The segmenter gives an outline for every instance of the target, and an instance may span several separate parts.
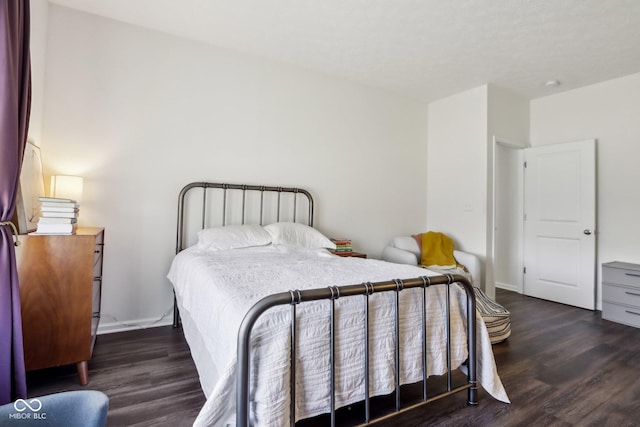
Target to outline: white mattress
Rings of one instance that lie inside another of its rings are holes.
[[[285,291],[400,279],[437,274],[421,268],[367,259],[335,257],[323,249],[304,249],[280,245],[212,252],[189,248],[175,257],[168,275],[175,289],[185,332],[207,400],[194,426],[235,425],[235,380],[237,332],[245,313],[264,296]],[[251,390],[253,424],[275,426],[288,424],[289,393],[282,393],[289,385],[289,328],[290,310],[287,306],[271,309],[257,322],[252,335],[252,384],[259,384]],[[329,301],[303,303],[298,309],[298,356],[296,374],[296,418],[301,419],[328,412],[330,406],[329,385]],[[336,319],[339,330],[336,343],[337,371],[336,375],[337,407],[363,400],[364,393],[363,342],[363,296],[336,300]],[[370,316],[371,395],[389,394],[394,388],[393,365],[394,344],[393,340],[394,292],[372,294]],[[422,380],[421,349],[421,289],[401,291],[401,383],[411,383]],[[428,370],[431,375],[446,373],[445,332],[443,325],[444,286],[428,288]],[[478,378],[482,386],[498,400],[509,402],[496,370],[488,335],[481,317],[477,314],[478,362]],[[452,363],[455,368],[467,358],[463,291],[454,285],[451,301],[460,311],[452,311]]]

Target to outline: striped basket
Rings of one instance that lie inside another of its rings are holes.
[[[476,301],[476,308],[485,322],[489,335],[491,344],[497,344],[507,339],[511,334],[511,319],[510,312],[505,308],[489,297],[479,288],[474,286]],[[439,269],[432,266],[428,269],[443,274],[459,274],[467,277],[472,280],[471,275],[465,270],[458,268],[454,270],[448,269]]]
[[[505,308],[490,298],[478,287],[474,287],[476,298],[476,308],[480,314],[484,321],[488,330],[491,343],[494,344],[499,343],[507,339],[511,333],[511,321],[510,312]]]

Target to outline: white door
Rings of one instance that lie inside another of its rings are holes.
[[[525,267],[524,282],[524,294],[591,310],[595,310],[596,212],[595,140],[577,142],[536,147],[525,150],[525,188],[524,263]]]

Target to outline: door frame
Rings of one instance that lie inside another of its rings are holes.
[[[523,143],[511,140],[494,135],[492,141],[492,166],[490,207],[491,213],[489,217],[491,222],[490,226],[491,246],[491,261],[495,288],[503,289],[523,294],[524,290],[524,223],[523,219],[524,215],[524,161],[523,150],[532,146],[527,142]],[[516,269],[520,272],[516,283],[507,283],[496,281],[495,268],[497,242],[496,239],[496,214],[498,209],[497,204],[497,183],[496,178],[498,166],[496,162],[496,154],[498,147],[516,150],[520,151],[519,157],[520,157],[522,168],[519,168],[518,177],[518,206],[516,214],[518,223],[516,242],[513,249],[517,252],[517,265]]]

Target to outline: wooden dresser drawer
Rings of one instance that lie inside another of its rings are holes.
[[[602,319],[608,320],[636,327],[640,327],[640,308],[633,308],[626,306],[611,303],[607,302],[603,302]]]

